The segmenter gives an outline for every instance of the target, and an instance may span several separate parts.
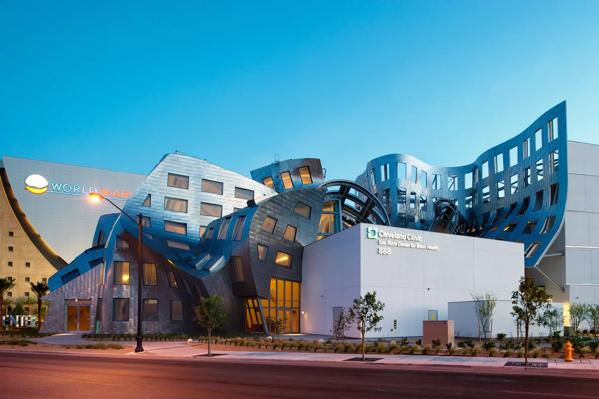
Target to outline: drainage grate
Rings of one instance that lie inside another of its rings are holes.
[[[545,362],[528,362],[528,364],[526,367],[535,368],[547,368],[548,364]],[[520,362],[510,361],[505,364],[505,366],[525,367],[525,366],[525,362]]]
[[[373,362],[383,359],[381,358],[365,357],[364,361],[367,362]],[[354,357],[352,358],[346,359],[343,361],[362,361],[362,358],[360,357]]]

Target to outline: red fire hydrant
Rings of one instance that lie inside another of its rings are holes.
[[[564,351],[564,361],[569,362],[573,361],[573,353],[574,351],[571,343],[569,342],[571,341],[567,341],[565,344]]]

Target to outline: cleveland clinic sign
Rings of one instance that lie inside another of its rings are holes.
[[[423,243],[423,237],[417,234],[393,232],[388,232],[375,227],[366,227],[366,235],[368,239],[379,240],[377,241],[378,247],[376,252],[380,255],[390,255],[393,247],[398,248],[402,248],[424,250],[430,250],[435,251],[440,248],[436,245],[432,245]]]

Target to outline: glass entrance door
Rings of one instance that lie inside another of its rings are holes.
[[[66,331],[90,331],[90,300],[65,300],[66,313]]]

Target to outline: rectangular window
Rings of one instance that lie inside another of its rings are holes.
[[[207,239],[211,239],[213,238],[214,230],[214,226],[209,226],[206,236]]]
[[[530,167],[526,167],[524,170],[524,187],[526,187],[530,186],[531,182],[531,172]]]
[[[473,186],[473,174],[474,173],[470,172],[464,175],[464,179],[465,189],[471,189]]]
[[[8,261],[7,265],[9,266],[7,267],[13,267],[13,262],[12,261]]]
[[[522,144],[522,158],[525,159],[529,157],[530,153],[530,138],[528,138],[524,140]]]
[[[557,183],[555,183],[550,186],[550,206],[557,204],[558,200],[559,191],[559,187]]]
[[[458,184],[458,177],[456,176],[448,176],[448,190],[451,191],[456,191],[459,189]]]
[[[397,178],[401,180],[402,179],[406,179],[407,168],[405,163],[401,162],[398,162],[397,165]]]
[[[411,166],[411,182],[414,184],[418,183],[417,182],[418,170],[416,166]]]
[[[544,173],[543,166],[543,159],[540,159],[536,161],[535,169],[536,168],[537,181],[541,181],[543,178]]]
[[[307,219],[310,219],[311,215],[311,207],[302,202],[298,201],[295,206],[294,211],[297,214]]]
[[[510,194],[513,195],[518,191],[518,174],[515,174],[511,176],[510,181]]]
[[[488,161],[484,161],[482,165],[482,179],[483,179],[489,176],[489,165]]]
[[[302,184],[306,185],[308,184],[312,184],[313,182],[310,170],[308,166],[304,166],[299,168],[299,172],[302,183]]]
[[[432,187],[433,190],[440,190],[441,188],[441,175],[439,174],[433,174]]]
[[[290,254],[280,251],[278,251],[275,258],[275,263],[280,266],[287,267],[291,267],[291,259],[292,259]]]
[[[296,234],[297,232],[297,228],[291,225],[287,225],[284,232],[284,239],[288,241],[295,242]]]
[[[494,159],[495,165],[494,163],[495,173],[499,173],[503,171],[504,169],[504,164],[503,155],[502,153],[495,156]]]
[[[559,163],[559,150],[556,150],[550,153],[550,166],[553,173],[554,173],[558,171]]]
[[[419,202],[419,212],[426,212],[427,210],[427,196],[425,195],[420,195]]]
[[[410,195],[410,200],[409,207],[413,209],[417,208],[416,207],[416,194],[415,192],[411,192]]]
[[[202,225],[200,225],[199,232],[200,239],[201,238],[203,238],[207,230],[208,226]]]
[[[517,165],[518,161],[518,154],[517,147],[514,147],[510,149],[509,154],[509,161],[510,167]]]
[[[179,300],[173,300],[171,301],[170,312],[170,320],[173,321],[182,321],[183,319],[183,311],[182,302]]]
[[[14,237],[14,232],[13,231],[9,231],[8,234],[9,237]]]
[[[245,277],[244,273],[242,260],[240,256],[232,256],[231,258],[231,262],[233,277],[233,281],[236,282],[243,282],[245,281]]]
[[[538,129],[535,133],[534,138],[535,136],[535,151],[537,151],[541,149],[542,147],[542,129]]]
[[[497,195],[498,199],[504,198],[505,196],[505,191],[504,182],[503,180],[499,180],[497,183]]]
[[[385,181],[389,180],[389,164],[385,164],[380,166],[381,176],[381,181]]]
[[[262,183],[266,186],[272,189],[274,189],[274,183],[273,178],[269,176],[262,179]]]
[[[274,230],[278,220],[272,217],[268,216],[264,219],[263,225],[262,223],[261,229],[264,231],[272,234]]]
[[[484,186],[482,190],[482,196],[483,204],[485,204],[489,203],[490,194],[489,187],[490,186]]]
[[[280,175],[285,189],[290,189],[294,187],[290,173],[287,170],[286,172],[282,172]]]
[[[219,218],[222,217],[222,207],[221,205],[204,202],[202,202],[200,206],[200,214],[203,216],[215,217]]]
[[[142,226],[144,227],[151,228],[151,218],[146,216],[142,216],[141,218]]]
[[[143,265],[143,269],[144,285],[154,286],[157,285],[157,269],[155,264],[151,263],[144,263]]]
[[[245,223],[246,216],[242,215],[237,218],[234,228],[232,238],[235,240],[240,240],[242,239],[244,223]]]
[[[129,298],[113,298],[113,321],[129,321]]]
[[[166,220],[164,222],[164,231],[174,233],[178,234],[185,235],[187,234],[187,227],[186,223],[175,222]]]
[[[376,187],[374,173],[374,169],[372,169],[369,171],[370,183],[371,188],[375,188]]]
[[[535,198],[535,205],[534,210],[539,210],[542,208],[543,204],[544,191],[542,190],[538,191],[537,192]]]
[[[190,249],[189,245],[185,243],[171,240],[167,240],[167,246],[171,248],[190,251]]]
[[[465,199],[465,208],[467,209],[471,209],[473,205],[473,196],[471,195],[467,195]]]
[[[555,118],[551,120],[550,120],[547,125],[548,131],[548,142],[550,142],[558,138],[558,120],[559,119]]]
[[[25,262],[25,266],[26,268],[30,268],[31,267],[31,263],[29,262]]]
[[[116,285],[128,285],[130,282],[130,277],[129,262],[114,261],[113,266],[113,271],[114,275],[113,284]]]
[[[258,260],[263,261],[265,261],[267,257],[268,251],[268,246],[263,245],[261,244],[257,244],[257,248]]]
[[[201,184],[201,191],[206,193],[210,193],[220,195],[224,194],[223,193],[223,183],[207,179],[202,179]]]
[[[184,199],[173,198],[169,197],[165,197],[164,200],[164,209],[168,211],[187,213],[188,211],[188,201]]]
[[[167,184],[170,187],[172,187],[184,189],[188,189],[189,187],[189,177],[187,176],[176,174],[168,173]]]
[[[144,299],[143,302],[143,320],[146,321],[158,321],[158,300],[156,299]]]
[[[178,288],[178,286],[175,274],[172,270],[169,270],[167,273],[168,282],[170,287],[174,288]]]
[[[253,200],[254,198],[254,191],[252,190],[242,188],[238,187],[235,187],[234,196],[239,199],[246,200]]]
[[[226,217],[221,223],[219,229],[217,237],[219,239],[225,239],[226,237],[227,232],[231,219],[231,217]]]
[[[545,221],[543,226],[541,230],[541,234],[544,234],[550,231],[552,228],[554,224],[555,220],[555,216],[549,216]]]
[[[147,194],[147,195],[142,204],[143,207],[151,207],[151,194]]]
[[[428,186],[427,176],[427,172],[423,170],[421,170],[420,180],[420,184],[423,188],[427,188]]]

